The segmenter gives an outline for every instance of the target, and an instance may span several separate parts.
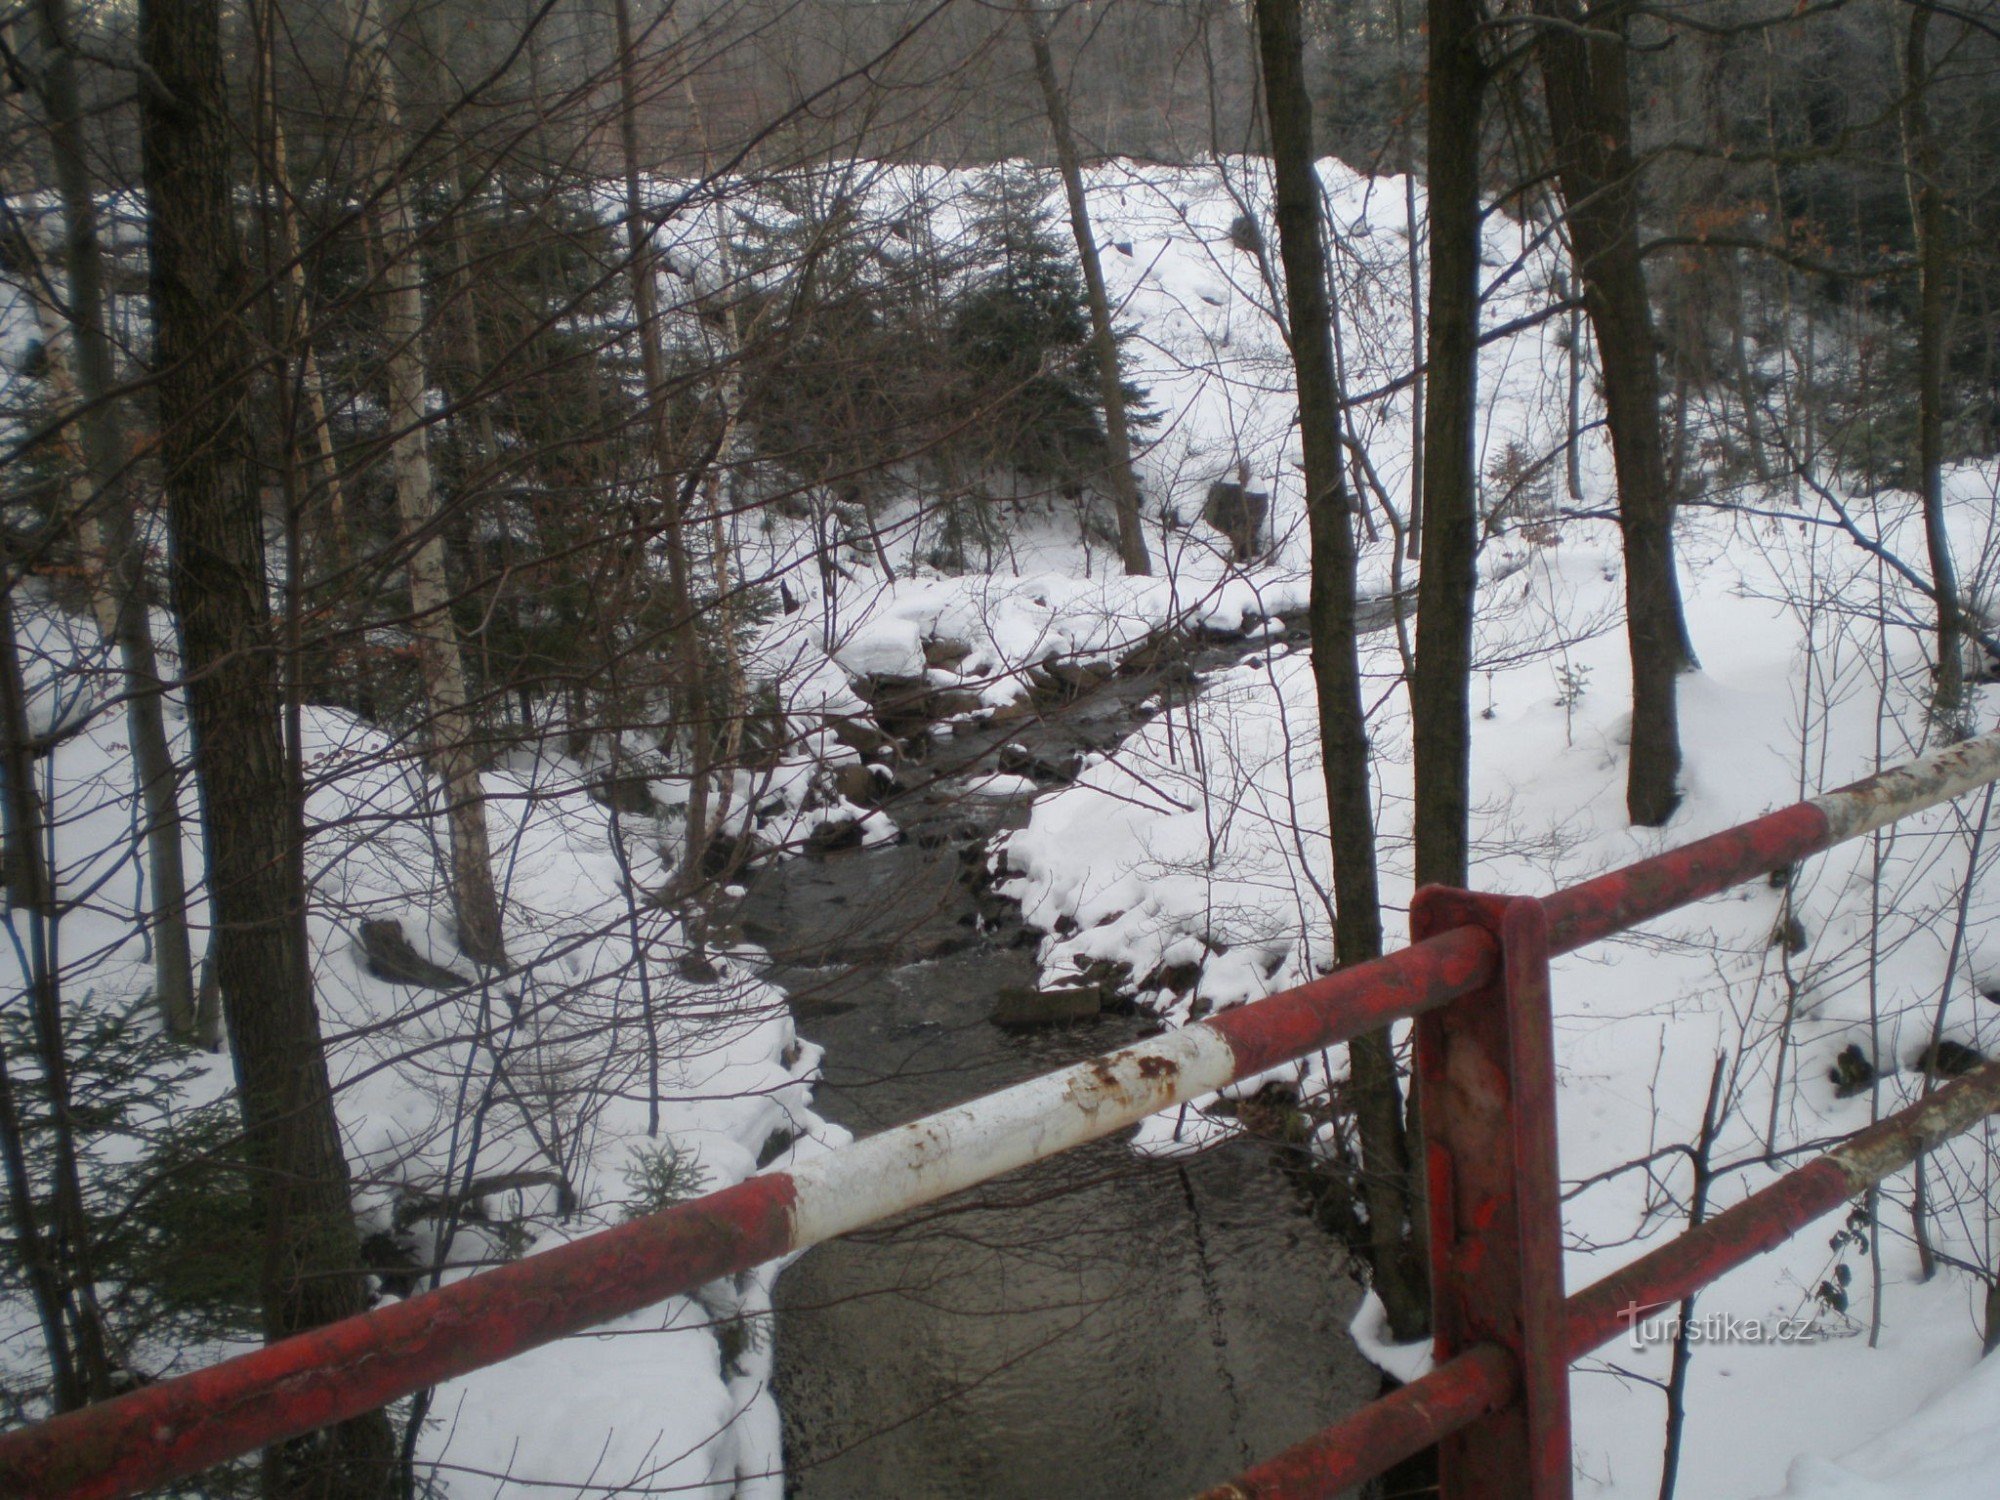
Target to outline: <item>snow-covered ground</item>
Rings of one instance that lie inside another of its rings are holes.
[[[710,982],[683,978],[674,923],[627,898],[606,810],[579,792],[580,769],[552,758],[501,765],[486,780],[515,956],[531,979],[440,996],[371,978],[356,953],[359,920],[395,916],[420,953],[452,963],[436,847],[410,814],[434,800],[405,747],[339,713],[308,713],[314,967],[363,1214],[388,1229],[396,1197],[559,1162],[578,1205],[565,1217],[553,1187],[506,1190],[487,1218],[519,1223],[541,1249],[619,1217],[667,1146],[711,1188],[837,1136],[809,1113],[814,1058],[744,954]],[[791,524],[737,535],[740,577],[787,581],[798,607],[759,627],[747,663],[776,685],[794,748],[730,790],[731,829],[784,845],[838,815],[892,838],[883,815],[827,795],[826,772],[861,755],[831,725],[864,709],[856,677],[915,678],[999,712],[1021,698],[1038,663],[1107,661],[1170,623],[1236,630],[1303,605],[1306,561],[1288,366],[1261,260],[1230,237],[1239,213],[1270,223],[1261,167],[1233,159],[1209,169],[1101,168],[1091,201],[1134,367],[1164,417],[1141,464],[1157,577],[1133,581],[1064,514],[1023,526],[988,570],[946,578],[923,564],[923,507],[888,507],[881,550]],[[1585,1285],[1683,1226],[1689,1170],[1671,1148],[1695,1137],[1718,1056],[1724,1082],[1717,1207],[1922,1087],[1913,1062],[1933,1034],[1987,1051],[1981,982],[2000,971],[1978,798],[1810,862],[1794,886],[1789,946],[1783,891],[1752,885],[1558,964],[1555,983],[1570,1284]],[[1811,491],[1756,493],[1753,512],[1685,512],[1680,555],[1699,672],[1682,681],[1686,802],[1665,830],[1631,830],[1623,813],[1627,674],[1616,528],[1517,505],[1484,546],[1474,701],[1475,886],[1541,893],[1906,758],[1924,737],[1923,600],[1837,530]],[[1043,795],[1005,849],[1008,888],[1047,937],[1040,958],[1049,976],[1120,959],[1169,1022],[1253,999],[1320,972],[1330,954],[1324,809],[1307,657],[1279,641],[1172,701],[1074,786]],[[1680,1493],[1704,1498],[1992,1495],[2000,1385],[1979,1362],[1994,1156],[1976,1132],[1930,1169],[1941,1274],[1919,1284],[1903,1178],[1885,1195],[1880,1243],[1864,1248],[1830,1221],[1717,1283],[1698,1311],[1748,1320],[1805,1319],[1807,1342],[1701,1346],[1692,1365]],[[423,1450],[460,1497],[525,1491],[528,1483],[681,1486],[712,1495],[778,1493],[768,1343],[736,1320],[766,1307],[771,1271],[442,1388]],[[59,866],[70,889],[106,878],[66,927],[65,952],[91,955],[88,1004],[121,1004],[146,986],[131,911],[129,759],[114,712],[54,752]],[[1327,166],[1342,357],[1351,390],[1387,387],[1411,365],[1404,184]],[[1579,1494],[1625,1497],[1657,1492],[1665,1350],[1617,1345],[1581,1363],[1572,1381]],[[1568,353],[1554,321],[1494,342],[1483,354],[1479,465],[1492,499],[1565,429]],[[1364,643],[1387,902],[1408,901],[1409,737],[1398,634]],[[1408,397],[1393,392],[1354,407],[1358,485],[1382,534],[1363,548],[1364,587],[1403,584],[1382,502],[1405,498],[1410,454]],[[1559,267],[1535,233],[1495,213],[1487,219],[1488,324],[1521,321],[1547,302]],[[1242,463],[1274,502],[1270,556],[1241,569],[1199,515],[1206,488]],[[1992,555],[1995,473],[1953,474],[1955,540],[1968,578]],[[1908,496],[1851,501],[1857,525],[1913,559],[1924,551]],[[23,620],[64,694],[93,682],[59,620]],[[1828,1072],[1850,1044],[1883,1061],[1881,1087],[1838,1098]],[[1611,504],[1608,455],[1585,434],[1582,510]],[[626,856],[640,885],[658,882],[660,853],[630,826]],[[179,1108],[224,1094],[228,1067],[218,1058],[185,1087]],[[523,1247],[471,1224],[453,1248],[466,1259]],[[874,190],[948,196],[940,175],[896,171]],[[1318,1061],[1293,1072],[1308,1093],[1326,1085]],[[1165,1124],[1141,1132],[1141,1149],[1171,1149]],[[980,791],[1024,795],[1021,778],[994,777]],[[938,642],[967,648],[943,666],[925,658]],[[1180,1144],[1236,1128],[1218,1116]],[[699,224],[676,247],[700,259]]]
[[[796,1038],[783,995],[726,955],[712,981],[683,976],[684,935],[642,895],[663,878],[652,843],[627,819],[624,852],[642,893],[629,905],[607,810],[578,790],[578,767],[531,759],[487,773],[490,827],[515,974],[480,984],[451,944],[434,788],[403,745],[335,710],[308,709],[302,728],[309,801],[309,926],[314,983],[364,1232],[395,1232],[420,1265],[433,1259],[440,1225],[435,1199],[463,1195],[446,1280],[493,1260],[551,1248],[662,1201],[645,1180],[672,1165],[680,1194],[723,1186],[845,1134],[818,1121],[809,1108],[818,1051]],[[765,1318],[775,1266],[439,1387],[419,1452],[458,1496],[509,1493],[540,1484],[652,1485],[708,1495],[778,1495],[779,1449]],[[59,888],[89,896],[61,925],[70,1025],[81,1033],[119,1013],[147,990],[151,970],[133,929],[132,770],[120,713],[97,714],[47,761]],[[41,612],[21,621],[43,722],[77,722],[91,695],[110,702],[116,690],[78,622]],[[91,1143],[92,1159],[114,1164],[232,1085],[227,1058],[194,1053],[166,1109]],[[396,921],[416,952],[468,979],[457,991],[390,983],[369,972],[359,932],[369,922]],[[32,1365],[39,1347],[19,1307],[5,1357]],[[188,1367],[229,1349],[151,1351]],[[189,838],[190,877],[200,881],[200,843]],[[175,705],[170,724],[185,755],[185,721]],[[191,920],[204,928],[207,902],[199,896]]]

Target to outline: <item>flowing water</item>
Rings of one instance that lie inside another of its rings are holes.
[[[809,1500],[855,1497],[1155,1497],[1182,1494],[1224,1479],[1372,1398],[1378,1383],[1345,1334],[1357,1296],[1341,1243],[1312,1224],[1265,1147],[1242,1140],[1182,1162],[1143,1162],[1113,1137],[881,1228],[810,1251],[779,1280],[776,1342],[789,1492]],[[1131,1041],[1147,1028],[1132,1015],[1037,1032],[1003,1032],[988,1019],[1002,986],[1034,984],[1033,948],[974,887],[988,837],[1023,811],[962,796],[963,773],[1004,737],[1051,761],[1070,748],[1107,748],[1131,728],[1131,704],[1159,685],[1142,677],[1114,682],[1044,720],[947,747],[927,784],[902,794],[889,810],[909,837],[895,846],[785,861],[757,873],[739,916],[746,934],[773,950],[776,978],[793,992],[801,1031],[827,1049],[818,1111],[861,1135]]]

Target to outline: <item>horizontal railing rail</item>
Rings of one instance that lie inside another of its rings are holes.
[[[1930,1149],[2000,1110],[2000,1063],[1991,1063],[1844,1141],[1830,1151],[1567,1300],[1564,1309],[1564,1363],[1573,1362],[1632,1329],[1635,1321],[1683,1299],[1874,1187]],[[1414,1381],[1221,1486],[1205,1491],[1197,1500],[1295,1500],[1337,1494],[1376,1476],[1513,1401],[1520,1377],[1515,1359],[1499,1345],[1485,1343],[1466,1349]]]
[[[0,1495],[95,1500],[136,1493],[377,1408],[384,1404],[1119,1131],[1156,1112],[1397,1021],[1431,1015],[1509,985],[1500,929],[1459,924],[1384,957],[857,1141],[847,1147],[203,1369],[0,1435]],[[2000,778],[2000,734],[1973,740],[1539,899],[1510,903],[1532,909],[1537,962],[1585,946]],[[1448,1353],[1436,1372],[1332,1430],[1367,1456],[1411,1451],[1507,1406],[1523,1377],[1518,1352],[1479,1342]],[[1745,1241],[1707,1252],[1750,1205],[1806,1178],[1760,1226],[1779,1225],[1855,1179],[1850,1174],[1925,1148],[1940,1110],[1990,1109],[1997,1086],[1982,1072],[1924,1102],[1890,1151],[1878,1127],[1676,1243],[1696,1243],[1648,1284],[1697,1286],[1724,1270]],[[1568,1346],[1604,1326],[1602,1287],[1631,1280],[1636,1266],[1567,1303]],[[1243,1491],[1259,1495],[1320,1492],[1278,1488]]]

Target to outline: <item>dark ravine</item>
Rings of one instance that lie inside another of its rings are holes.
[[[1114,1138],[886,1227],[808,1252],[778,1283],[776,1384],[784,1421],[788,1493],[813,1500],[865,1497],[1165,1496],[1217,1482],[1373,1397],[1378,1381],[1345,1334],[1357,1297],[1342,1244],[1316,1227],[1266,1147],[1245,1139],[1178,1164],[1141,1161]],[[1198,691],[1189,673],[1239,662],[1268,642],[1195,642],[1140,669],[1109,677],[1042,715],[947,740],[885,805],[906,836],[896,845],[778,861],[755,871],[734,918],[745,936],[772,951],[773,977],[792,993],[802,1032],[828,1052],[818,1111],[861,1135],[1132,1040],[1151,1024],[1116,1007],[1078,1025],[1005,1031],[990,1019],[998,1005],[1034,992],[1034,941],[1011,906],[984,890],[987,841],[1025,816],[1026,802],[967,797],[962,786],[1007,752],[1047,768],[1070,765],[1080,750],[1110,750],[1139,723],[1137,704],[1154,694]]]

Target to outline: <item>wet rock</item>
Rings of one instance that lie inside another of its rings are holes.
[[[934,719],[931,709],[932,689],[925,679],[875,676],[857,679],[854,684],[856,692],[870,703],[874,722],[886,734],[900,739],[916,734],[927,727]]]
[[[871,807],[878,805],[882,796],[891,784],[875,774],[866,764],[846,764],[834,768],[832,778],[834,789],[845,800],[858,806]]]
[[[358,936],[366,971],[378,979],[411,987],[448,992],[466,988],[472,981],[451,969],[438,964],[418,953],[397,919],[368,919],[360,923]]]
[[[956,670],[961,662],[971,655],[973,649],[969,643],[947,638],[926,640],[923,644],[923,654],[927,666],[934,669]]]
[[[838,818],[823,822],[814,828],[805,841],[806,853],[822,855],[859,848],[864,840],[860,820],[852,818]]]
[[[996,767],[1000,772],[1024,776],[1041,785],[1064,785],[1074,781],[1080,767],[1080,759],[1072,755],[1064,764],[1057,764],[1032,754],[1022,745],[1010,743],[998,750],[995,759]]]
[[[932,689],[927,707],[933,721],[968,714],[978,714],[985,706],[979,692],[971,689],[955,688]]]
[[[966,950],[973,945],[974,939],[970,933],[961,931],[927,934],[910,940],[904,947],[900,956],[904,963],[918,963],[946,957]]]
[[[1106,662],[1072,662],[1052,660],[1042,664],[1042,670],[1057,688],[1070,700],[1080,697],[1102,686],[1115,675],[1115,668]]]
[[[825,722],[829,731],[837,741],[867,758],[890,752],[894,746],[891,738],[875,725],[861,719],[848,716],[829,715]]]
[[[704,876],[711,879],[719,879],[740,870],[764,850],[761,841],[750,835],[739,837],[724,833],[712,833],[703,851],[701,869]]]
[[[1024,986],[1009,986],[999,989],[997,1003],[991,1017],[994,1024],[1011,1030],[1075,1023],[1095,1019],[1103,1009],[1101,994],[1094,984],[1073,987],[1042,990]]]
[[[1119,676],[1137,676],[1154,670],[1177,658],[1187,650],[1188,642],[1186,634],[1180,629],[1165,629],[1154,631],[1140,644],[1120,659],[1115,670]]]

